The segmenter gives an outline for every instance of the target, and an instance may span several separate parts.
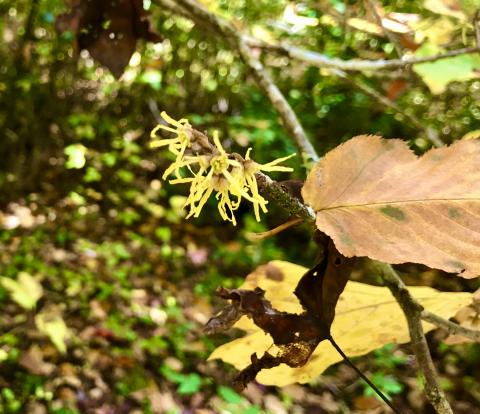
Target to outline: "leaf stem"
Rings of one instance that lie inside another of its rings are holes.
[[[360,370],[349,358],[335,341],[331,335],[327,338],[336,350],[342,357],[347,364],[370,386],[375,392],[392,410],[395,414],[400,414],[400,411],[396,409],[388,398],[388,397],[384,395],[376,385],[364,374]]]

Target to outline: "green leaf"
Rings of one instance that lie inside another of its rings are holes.
[[[93,167],[88,167],[84,176],[84,181],[87,182],[95,182],[100,181],[102,177],[98,170]]]
[[[38,314],[35,318],[35,322],[38,330],[49,337],[52,342],[55,346],[62,354],[66,352],[66,345],[65,341],[71,336],[71,334],[63,319],[60,315],[51,312],[49,313],[44,313]]]
[[[200,388],[202,383],[202,379],[201,378],[198,374],[194,373],[192,373],[184,376],[177,391],[180,394],[186,395],[191,394],[198,392]]]
[[[71,191],[68,196],[72,203],[78,206],[85,205],[86,201],[85,196],[84,198],[81,194]]]
[[[162,74],[160,71],[156,70],[149,70],[144,72],[138,77],[136,81],[139,83],[147,84],[151,86],[154,90],[160,90],[161,86],[162,78]]]
[[[241,403],[243,400],[243,398],[231,388],[223,386],[218,387],[218,393],[221,398],[228,403],[237,404]]]
[[[183,380],[185,376],[182,374],[165,365],[160,368],[160,370],[161,374],[167,379],[172,382],[177,383],[181,383]]]
[[[385,394],[389,396],[398,394],[402,392],[404,388],[403,384],[399,382],[396,378],[390,375],[386,375],[381,372],[377,372],[373,374],[371,379],[374,384]],[[379,398],[373,389],[366,387],[363,395]]]
[[[0,282],[3,287],[10,292],[11,298],[22,307],[27,310],[33,309],[43,294],[43,290],[41,284],[29,274],[25,272],[20,272],[16,280],[5,277],[0,277]]]
[[[64,152],[68,158],[64,166],[68,169],[79,169],[83,168],[86,162],[85,156],[87,151],[87,148],[81,144],[73,144],[65,147]]]
[[[433,94],[439,94],[443,93],[450,82],[457,81],[464,81],[477,78],[478,74],[477,70],[480,65],[480,56],[477,54],[465,54],[429,63],[416,64],[413,68],[416,73],[421,76],[423,80],[427,85]],[[432,44],[426,43],[416,51],[415,55],[419,57],[434,55],[443,52],[441,49]]]

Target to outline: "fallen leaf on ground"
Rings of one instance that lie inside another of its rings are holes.
[[[11,298],[20,306],[27,310],[33,309],[43,294],[43,290],[41,284],[36,279],[26,272],[19,272],[16,280],[6,277],[0,276],[0,283],[6,290],[10,292]]]
[[[66,352],[66,340],[71,337],[71,333],[64,321],[62,317],[57,311],[49,310],[50,311],[45,311],[35,316],[35,322],[38,330],[48,336],[59,352],[64,353]]]

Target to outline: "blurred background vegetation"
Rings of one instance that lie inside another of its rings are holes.
[[[186,193],[159,180],[169,155],[149,148],[149,132],[155,125],[162,109],[176,118],[187,117],[196,128],[208,131],[218,129],[228,151],[253,146],[256,161],[263,162],[295,152],[268,99],[260,91],[233,49],[224,40],[148,0],[142,3],[150,12],[151,25],[164,39],[156,44],[139,41],[128,66],[119,80],[84,51],[75,50],[73,32],[56,33],[55,18],[70,8],[63,0],[0,1],[0,274],[5,279],[0,288],[0,413],[64,414],[83,413],[317,413],[381,412],[381,405],[347,365],[337,364],[312,384],[275,388],[252,384],[240,395],[228,386],[233,370],[216,362],[206,363],[207,354],[228,338],[203,336],[202,326],[220,306],[213,294],[217,286],[235,287],[258,265],[273,259],[284,259],[310,266],[316,250],[301,227],[261,242],[248,241],[247,233],[264,231],[283,223],[288,217],[274,205],[259,224],[248,209],[240,209],[237,228],[222,223],[213,201],[199,219],[185,221],[182,207]],[[359,133],[405,138],[418,154],[430,148],[429,134],[433,130],[446,145],[480,129],[480,56],[473,54],[403,69],[354,73],[347,79],[269,51],[256,50],[300,119],[320,154]],[[276,0],[210,0],[202,2],[244,32],[266,41],[281,41],[341,59],[398,59],[396,45],[407,55],[425,55],[475,45],[475,1],[387,0],[376,3],[380,15],[400,26],[389,39],[377,24],[367,1],[337,0],[296,1]],[[444,387],[457,413],[480,413],[480,352],[476,345],[446,345],[441,331],[428,336]],[[388,346],[356,361],[384,392],[395,396],[400,407],[428,413],[408,346]],[[476,290],[478,282],[468,282],[417,266],[406,265],[398,269],[415,273],[409,282],[449,290]],[[290,178],[305,178],[300,157],[288,163],[297,170]],[[356,279],[373,282],[359,271]],[[387,98],[392,105],[385,106],[377,97]],[[379,96],[366,93],[365,85]]]

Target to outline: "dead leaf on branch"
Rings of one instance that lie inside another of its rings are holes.
[[[121,76],[135,49],[137,40],[142,38],[148,41],[157,42],[161,41],[161,37],[151,29],[147,12],[143,7],[142,0],[76,0],[70,2],[71,10],[67,13],[58,16],[56,22],[56,30],[61,33],[70,30],[75,34],[76,50],[87,49],[92,57],[110,70],[117,78]]]
[[[217,293],[221,298],[233,301],[220,314],[209,321],[205,329],[208,334],[224,331],[228,329],[245,315],[253,321],[255,325],[271,336],[274,345],[259,358],[255,353],[250,355],[250,364],[241,371],[234,381],[237,388],[242,389],[263,369],[273,368],[283,363],[294,368],[304,366],[319,343],[330,337],[330,327],[333,321],[337,302],[350,276],[354,259],[347,259],[339,254],[331,240],[328,240],[323,260],[303,275],[296,284],[289,285],[291,289],[295,286],[294,294],[300,302],[300,313],[276,309],[265,297],[265,290],[257,287],[253,290],[220,288]],[[285,283],[283,272],[273,265],[268,265],[265,270],[265,275],[274,283]]]
[[[389,343],[405,343],[410,341],[407,324],[402,311],[388,289],[350,281],[337,302],[335,319],[331,327],[331,335],[347,355],[351,357],[363,355]],[[301,314],[304,309],[292,291],[308,269],[288,262],[274,261],[259,268],[248,276],[241,289],[254,289],[258,287],[265,291],[263,298],[269,302],[271,307],[278,311],[293,314]],[[298,367],[291,367],[286,364],[260,370],[255,380],[266,385],[283,386],[294,383],[306,383],[316,378],[328,367],[343,360],[328,341],[323,341],[317,346],[305,365]],[[246,332],[245,336],[220,346],[210,355],[209,360],[220,359],[235,366],[239,370],[247,369],[251,362],[251,354],[262,356],[275,349],[273,338],[253,323],[246,315],[233,325]],[[428,287],[408,287],[412,294],[427,310],[447,319],[456,314],[458,310],[471,302],[473,294],[461,292],[441,292]],[[436,328],[431,324],[423,323],[423,328],[427,332]],[[282,278],[277,278],[280,273]]]
[[[470,278],[480,275],[480,140],[458,141],[448,147],[432,149],[421,157],[414,155],[403,141],[396,139],[386,139],[376,136],[357,136],[329,152],[310,172],[302,191],[305,202],[315,210],[317,227],[332,238],[340,252],[346,256],[364,256],[394,264],[409,262],[420,263]]]

